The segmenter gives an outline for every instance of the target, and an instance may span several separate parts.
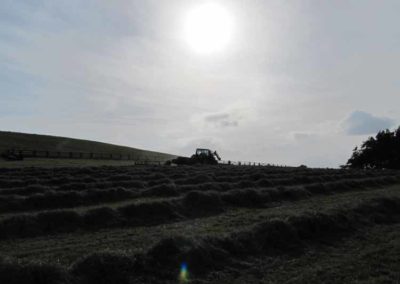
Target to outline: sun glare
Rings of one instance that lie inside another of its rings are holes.
[[[233,29],[233,20],[231,14],[221,5],[214,3],[206,3],[193,8],[187,13],[184,24],[184,37],[189,46],[195,51],[199,53],[211,53],[223,50],[227,45],[232,37]]]

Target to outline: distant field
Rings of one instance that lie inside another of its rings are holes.
[[[173,155],[128,147],[104,143],[86,140],[77,139],[53,136],[20,133],[0,131],[0,153],[10,149],[27,150],[45,150],[50,151],[73,152],[100,153],[130,155],[134,156],[138,159],[145,159],[161,161],[166,161],[176,156]],[[0,166],[4,166],[4,161],[0,159]],[[112,165],[119,165],[114,163],[106,163]],[[43,165],[40,162],[38,166]],[[67,162],[65,166],[69,166]],[[16,164],[21,165],[21,163],[17,163]]]
[[[160,166],[0,169],[0,283],[182,283],[397,283],[400,278],[400,171],[367,171],[235,166],[174,167]]]
[[[120,160],[101,160],[79,159],[53,159],[37,158],[39,159],[31,158],[27,158],[22,161],[7,161],[0,158],[0,168],[11,168],[34,167],[52,168],[57,167],[85,167],[108,166],[123,166],[134,165],[135,163],[134,161]]]

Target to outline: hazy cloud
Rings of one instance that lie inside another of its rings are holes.
[[[292,134],[294,139],[297,140],[306,140],[311,139],[317,135],[315,133],[305,132],[293,132]]]
[[[395,125],[394,119],[383,117],[378,117],[366,112],[360,111],[354,111],[343,123],[346,133],[350,135],[361,135],[374,134],[381,130],[387,129]]]
[[[399,37],[400,25],[398,14],[400,2],[395,0],[335,1],[317,1],[311,6],[308,1],[248,1],[245,6],[242,0],[215,0],[232,12],[235,19],[235,29],[232,41],[222,53],[204,56],[194,53],[187,45],[181,34],[183,18],[188,9],[198,4],[199,0],[129,0],[101,1],[5,0],[0,3],[0,129],[67,136],[107,142],[183,155],[191,155],[196,147],[208,147],[216,150],[227,160],[248,160],[292,165],[337,166],[345,162],[355,145],[361,143],[362,137],[347,134],[373,133],[394,124],[390,118],[400,122],[400,88],[398,77],[400,70]],[[360,107],[376,114],[387,114],[388,118],[380,118],[367,113],[352,112]]]
[[[211,123],[217,126],[222,127],[235,127],[239,126],[239,122],[238,119],[234,118],[232,114],[226,113],[221,113],[219,114],[214,114],[205,116],[205,120],[207,123]]]

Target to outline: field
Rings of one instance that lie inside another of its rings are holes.
[[[0,131],[0,154],[10,149],[23,150],[43,150],[53,152],[59,151],[64,152],[102,153],[118,155],[132,155],[138,160],[142,160],[146,159],[156,161],[165,161],[173,158],[177,156],[168,154],[134,148],[99,142],[80,139],[76,139],[63,137],[44,135],[21,133]],[[86,165],[90,166],[103,165],[123,165],[129,163],[129,161],[109,161],[105,160],[101,161],[90,160],[77,163],[72,160],[65,159],[59,160],[54,159],[45,161],[42,159],[29,159],[28,164],[20,161],[6,162],[0,158],[0,167],[37,166],[79,166]]]
[[[78,167],[89,167],[112,166],[130,166],[135,165],[135,160],[113,160],[91,159],[57,159],[35,158],[26,158],[21,161],[8,161],[0,158],[0,168],[23,168],[30,167],[53,168]]]
[[[67,168],[30,168],[0,169],[0,283],[177,283],[400,283],[400,172],[387,170],[377,171],[237,166],[218,166],[169,167],[165,166],[122,166]]]

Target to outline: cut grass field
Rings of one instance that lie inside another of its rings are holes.
[[[234,166],[177,167],[155,166],[108,167],[0,169],[0,283],[254,283],[397,283],[400,279],[400,261],[398,257],[400,250],[400,171],[366,171]],[[188,272],[184,278],[180,272],[181,263],[186,263]]]

